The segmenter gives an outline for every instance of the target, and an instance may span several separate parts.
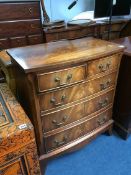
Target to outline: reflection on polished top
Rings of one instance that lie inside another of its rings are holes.
[[[37,70],[41,70],[43,67],[46,68],[51,67],[49,66],[55,67],[59,65],[65,65],[83,62],[89,60],[94,59],[99,56],[104,56],[112,53],[112,54],[123,50],[123,48],[116,44],[102,40],[98,39],[90,38],[81,38],[83,39],[70,40],[66,40],[57,42],[53,42],[49,43],[36,45],[34,46],[30,46],[12,49],[8,49],[7,51],[10,56],[20,65],[25,72],[33,72]]]

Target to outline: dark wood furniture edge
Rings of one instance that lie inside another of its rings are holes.
[[[124,140],[127,140],[129,136],[131,133],[131,128],[128,129],[128,130],[121,125],[121,124],[116,121],[114,123],[114,128],[117,132],[117,134],[121,136]]]

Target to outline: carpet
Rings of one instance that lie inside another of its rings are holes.
[[[97,137],[97,138],[81,149],[75,152],[61,156],[50,161],[47,166],[46,175],[131,175],[131,137],[129,137],[126,141],[121,139],[120,137],[115,134],[111,135],[113,136],[101,135]]]

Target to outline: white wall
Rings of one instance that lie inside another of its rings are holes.
[[[68,10],[68,6],[75,0],[44,0],[45,6],[48,14],[51,19],[52,20],[63,19],[67,21],[71,19],[78,14],[84,11],[90,10],[94,10],[94,0],[78,0],[77,4],[70,10]]]

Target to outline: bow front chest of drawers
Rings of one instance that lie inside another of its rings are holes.
[[[36,131],[37,143],[39,148],[40,158],[46,160],[59,154],[77,149],[86,143],[87,143],[97,135],[111,129],[113,121],[112,118],[112,107],[120,61],[122,53],[124,48],[109,42],[91,38],[85,38],[76,40],[55,42],[33,46],[29,46],[21,48],[7,50],[7,53],[11,56],[14,66],[17,89],[18,97],[21,103],[33,122]]]

